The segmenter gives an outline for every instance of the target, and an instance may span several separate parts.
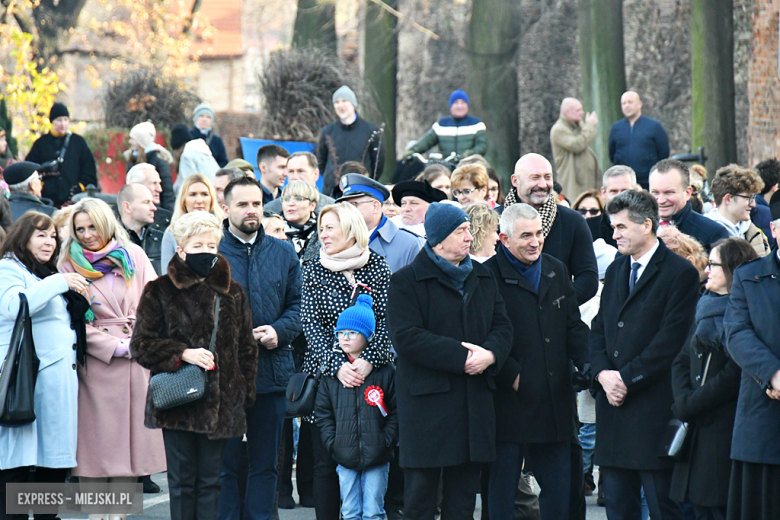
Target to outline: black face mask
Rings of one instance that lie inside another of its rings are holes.
[[[186,254],[185,262],[200,278],[206,278],[218,261],[218,255],[210,253],[199,253],[195,254]]]

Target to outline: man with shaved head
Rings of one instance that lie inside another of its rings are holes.
[[[158,276],[165,273],[161,273],[161,248],[163,232],[154,226],[156,207],[153,201],[153,194],[145,185],[138,183],[130,183],[122,187],[117,196],[117,211],[121,223],[127,231],[131,241],[144,249]]]
[[[629,166],[635,171],[638,183],[647,191],[649,184],[649,173],[654,164],[669,156],[669,146],[668,135],[660,122],[642,114],[642,102],[638,94],[633,91],[626,91],[621,98],[621,108],[625,117],[614,124],[611,129],[609,139],[609,151],[610,159],[614,165],[622,165]]]
[[[561,102],[560,117],[552,128],[550,134],[550,139],[557,172],[556,179],[562,186],[564,195],[572,201],[586,190],[598,188],[601,181],[601,172],[596,155],[590,146],[597,135],[598,118],[595,112],[585,114],[582,103],[574,98],[566,98]]]

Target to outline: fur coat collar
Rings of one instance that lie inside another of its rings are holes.
[[[168,274],[175,287],[180,290],[188,289],[201,282],[206,284],[221,295],[225,295],[230,291],[231,278],[231,274],[229,262],[221,255],[218,255],[218,261],[206,278],[202,281],[187,264],[180,258],[178,254],[175,254],[168,266]]]

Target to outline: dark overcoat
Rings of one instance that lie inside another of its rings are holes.
[[[780,268],[776,249],[767,256],[738,268],[735,272],[729,304],[724,319],[724,325],[728,352],[742,370],[740,388],[732,444],[731,459],[760,464],[780,465],[780,444],[777,437],[780,430],[780,402],[767,397],[766,390],[771,378],[780,368],[780,321],[777,316],[780,305]]]
[[[140,365],[150,370],[152,375],[163,372],[174,372],[182,366],[181,356],[186,348],[203,348],[208,349],[214,325],[214,306],[217,293],[221,295],[219,319],[214,356],[216,368],[208,372],[209,391],[206,398],[193,404],[159,411],[153,406],[151,393],[147,394],[145,425],[150,428],[165,428],[207,434],[212,440],[242,436],[246,431],[245,408],[254,403],[258,348],[253,336],[251,312],[245,293],[239,284],[232,281],[229,263],[222,256],[209,274],[203,281],[175,254],[168,267],[168,274],[148,283],[144,290],[137,311],[137,319],[130,346],[133,357]]]
[[[462,294],[455,288],[450,279],[429,257],[424,248],[411,263],[391,276],[388,300],[388,324],[391,340],[397,352],[396,388],[400,435],[400,466],[412,468],[430,468],[459,465],[469,462],[489,462],[495,459],[496,426],[492,392],[495,388],[494,378],[510,351],[513,330],[495,279],[491,271],[481,264],[472,261],[473,269],[466,279]],[[476,344],[494,353],[497,362],[481,374],[468,376],[464,370],[468,352],[461,342]]]
[[[571,384],[569,359],[581,370],[587,358],[589,329],[581,319],[577,300],[568,270],[563,263],[548,255],[542,254],[541,274],[538,294],[531,283],[512,266],[502,249],[484,264],[491,270],[498,281],[499,290],[506,304],[508,316],[514,328],[511,352],[495,379],[497,388],[494,394],[498,441],[516,443],[540,443],[565,441],[571,439],[574,433],[574,420],[576,409],[576,395]],[[520,375],[518,392],[513,389],[514,380]]]
[[[671,368],[673,361],[684,345],[692,325],[699,292],[699,274],[691,263],[667,249],[661,240],[659,245],[632,291],[629,295],[630,256],[620,256],[607,269],[599,313],[593,321],[589,340],[590,360],[594,376],[605,370],[618,370],[628,391],[622,406],[611,406],[599,384],[596,398],[597,428],[595,464],[637,470],[671,469],[671,463],[658,457],[657,453],[666,425],[672,417],[672,403]]]

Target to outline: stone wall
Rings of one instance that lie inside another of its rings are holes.
[[[777,157],[780,146],[780,128],[778,124],[777,116],[780,111],[780,85],[778,81],[778,13],[780,6],[779,0],[756,0],[753,13],[752,40],[752,53],[748,68],[748,96],[750,100],[749,122],[747,131],[748,135],[748,164],[752,166],[764,159]]]

